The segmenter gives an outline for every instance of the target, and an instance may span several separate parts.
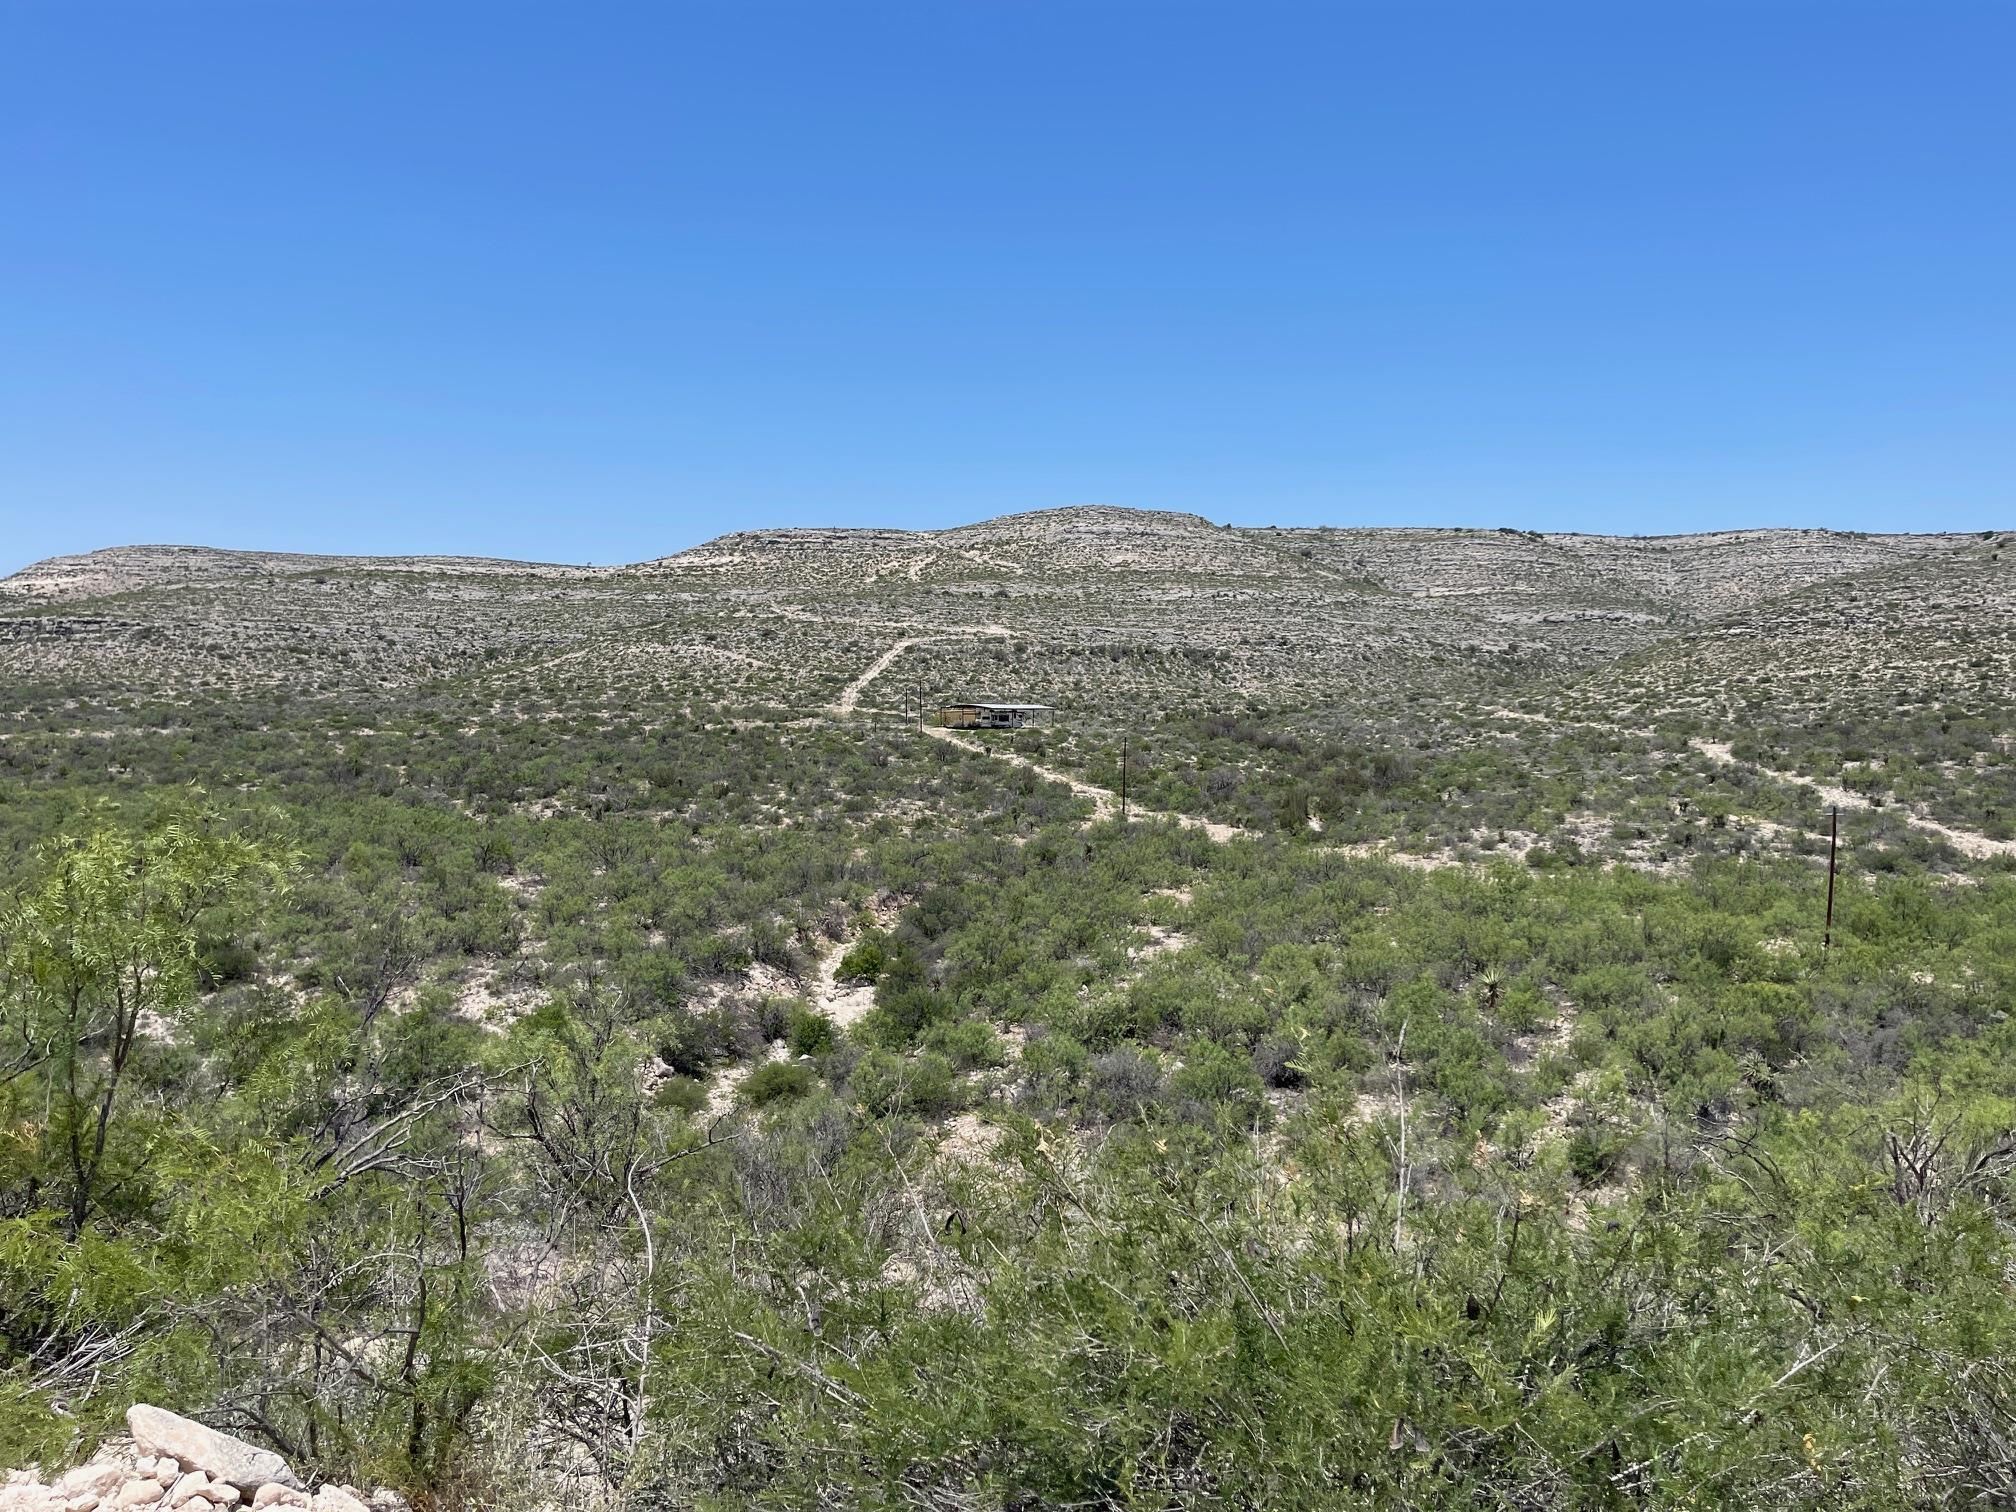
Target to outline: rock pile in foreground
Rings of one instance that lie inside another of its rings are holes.
[[[29,1471],[11,1471],[0,1491],[0,1512],[112,1512],[128,1508],[182,1509],[186,1512],[209,1512],[222,1508],[291,1508],[322,1512],[407,1512],[405,1500],[389,1490],[368,1494],[348,1486],[324,1485],[310,1493],[281,1456],[173,1413],[141,1403],[127,1412],[132,1445],[107,1446],[92,1460],[45,1484]]]

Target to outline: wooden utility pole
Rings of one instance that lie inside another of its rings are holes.
[[[1838,843],[1838,821],[1839,811],[1837,805],[1830,810],[1830,841],[1825,925],[1823,935],[1823,954],[1831,949],[1831,934],[1834,905]]]
[[[1121,775],[1121,822],[1126,825],[1128,818],[1128,785],[1130,752],[1128,735],[1123,735],[1122,770]]]

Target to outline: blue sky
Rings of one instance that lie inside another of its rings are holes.
[[[48,554],[144,540],[351,551],[456,551],[602,563],[664,554],[733,527],[817,523],[928,526],[1080,501],[1174,508],[1247,523],[1448,523],[1647,532],[1758,524],[1970,529],[2016,525],[2016,5],[1919,3],[1236,3],[584,4],[0,2],[0,572]]]

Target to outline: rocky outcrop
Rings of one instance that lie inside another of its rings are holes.
[[[271,1483],[298,1490],[302,1484],[280,1455],[171,1412],[145,1404],[136,1404],[127,1413],[127,1424],[139,1452],[174,1459],[186,1469],[202,1471],[216,1481],[231,1484],[248,1495]]]
[[[136,1404],[127,1414],[132,1443],[106,1446],[91,1462],[67,1471],[48,1484],[29,1471],[11,1471],[0,1491],[0,1512],[112,1512],[128,1508],[180,1509],[184,1512],[209,1512],[223,1508],[292,1508],[312,1512],[408,1512],[405,1500],[387,1489],[368,1494],[350,1486],[323,1484],[311,1493],[281,1456],[195,1421],[145,1404]]]

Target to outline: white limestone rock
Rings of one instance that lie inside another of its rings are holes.
[[[165,1457],[188,1469],[200,1469],[213,1480],[229,1483],[242,1491],[256,1493],[262,1486],[275,1485],[298,1491],[303,1485],[280,1455],[194,1421],[146,1404],[135,1404],[127,1413],[127,1424],[141,1453]]]
[[[76,1497],[93,1493],[101,1498],[117,1489],[127,1477],[119,1465],[95,1460],[84,1465],[73,1468],[58,1478],[53,1489],[66,1497]]]

